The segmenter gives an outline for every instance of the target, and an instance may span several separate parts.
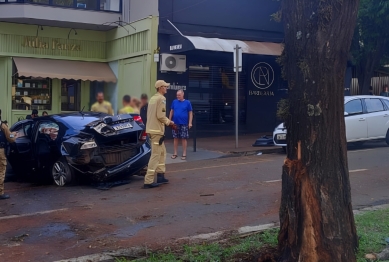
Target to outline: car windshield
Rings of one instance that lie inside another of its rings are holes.
[[[76,130],[83,130],[87,124],[88,124],[94,121],[99,120],[99,118],[95,117],[87,116],[81,117],[83,116],[78,117],[72,116],[65,116],[60,119],[72,128]]]

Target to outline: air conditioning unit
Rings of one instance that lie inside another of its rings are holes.
[[[186,72],[186,57],[187,56],[183,55],[162,54],[161,53],[160,68],[161,72],[165,71],[182,72]]]

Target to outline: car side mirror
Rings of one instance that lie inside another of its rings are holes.
[[[344,112],[344,116],[348,116],[349,114],[350,113]]]

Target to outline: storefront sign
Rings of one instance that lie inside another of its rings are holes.
[[[170,51],[178,50],[182,49],[182,44],[178,44],[180,45],[176,45],[170,46]]]
[[[173,83],[173,84],[168,87],[167,89],[170,90],[178,90],[176,91],[181,90],[186,91],[186,86],[182,85],[177,85]]]
[[[272,91],[257,91],[249,90],[249,96],[274,96],[274,92]]]
[[[22,44],[23,47],[27,47],[34,48],[43,49],[62,50],[77,51],[81,51],[81,49],[80,45],[73,44],[69,43],[64,43],[57,39],[55,39],[50,42],[46,42],[37,37],[36,38],[26,37],[25,37]]]
[[[273,69],[269,64],[264,62],[260,62],[253,67],[251,74],[251,78],[252,82],[257,88],[262,89],[266,89],[270,87],[273,84],[275,75]]]

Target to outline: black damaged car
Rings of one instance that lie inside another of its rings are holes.
[[[57,186],[64,186],[72,183],[77,175],[85,175],[98,182],[110,180],[121,174],[135,174],[147,166],[150,156],[151,148],[147,140],[147,136],[145,132],[145,127],[140,116],[135,114],[130,114],[111,116],[101,113],[81,112],[75,113],[52,115],[19,121],[11,127],[11,132],[17,132],[16,143],[10,145],[7,152],[7,158],[12,167],[14,173],[23,175],[27,174],[38,175],[42,173],[49,174]]]

